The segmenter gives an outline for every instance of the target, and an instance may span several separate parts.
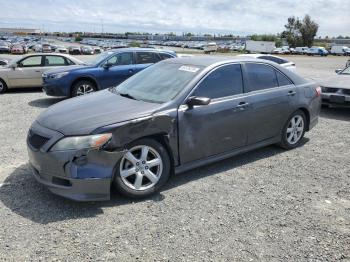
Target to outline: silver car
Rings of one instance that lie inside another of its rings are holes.
[[[23,56],[13,61],[8,65],[0,68],[0,93],[4,93],[8,89],[12,88],[35,87],[42,87],[42,73],[49,70],[66,66],[81,65],[85,63],[71,56],[62,54],[33,54],[29,55]]]

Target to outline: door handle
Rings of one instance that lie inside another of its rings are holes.
[[[293,96],[297,93],[294,91],[289,91],[288,94],[288,96]]]
[[[42,71],[38,70],[35,70],[35,72],[39,72],[38,73]]]
[[[240,110],[245,110],[247,106],[248,108],[249,104],[250,103],[244,102],[240,102],[235,108],[239,109]]]

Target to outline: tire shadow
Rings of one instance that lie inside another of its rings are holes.
[[[337,120],[344,121],[350,121],[350,108],[335,108],[323,106],[320,115],[320,117],[324,118]]]

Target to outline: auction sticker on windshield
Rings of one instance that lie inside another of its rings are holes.
[[[179,69],[179,70],[184,71],[190,72],[194,73],[196,72],[201,68],[191,66],[181,66]]]

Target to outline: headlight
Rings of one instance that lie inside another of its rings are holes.
[[[111,139],[112,135],[111,133],[105,133],[107,134],[102,134],[86,136],[68,137],[64,138],[60,140],[52,147],[51,151],[76,150],[92,148],[99,148],[106,144],[110,139]]]
[[[51,79],[57,79],[62,77],[68,74],[70,72],[60,72],[62,73],[49,74],[45,74],[45,76]],[[44,78],[44,73],[43,76]]]

